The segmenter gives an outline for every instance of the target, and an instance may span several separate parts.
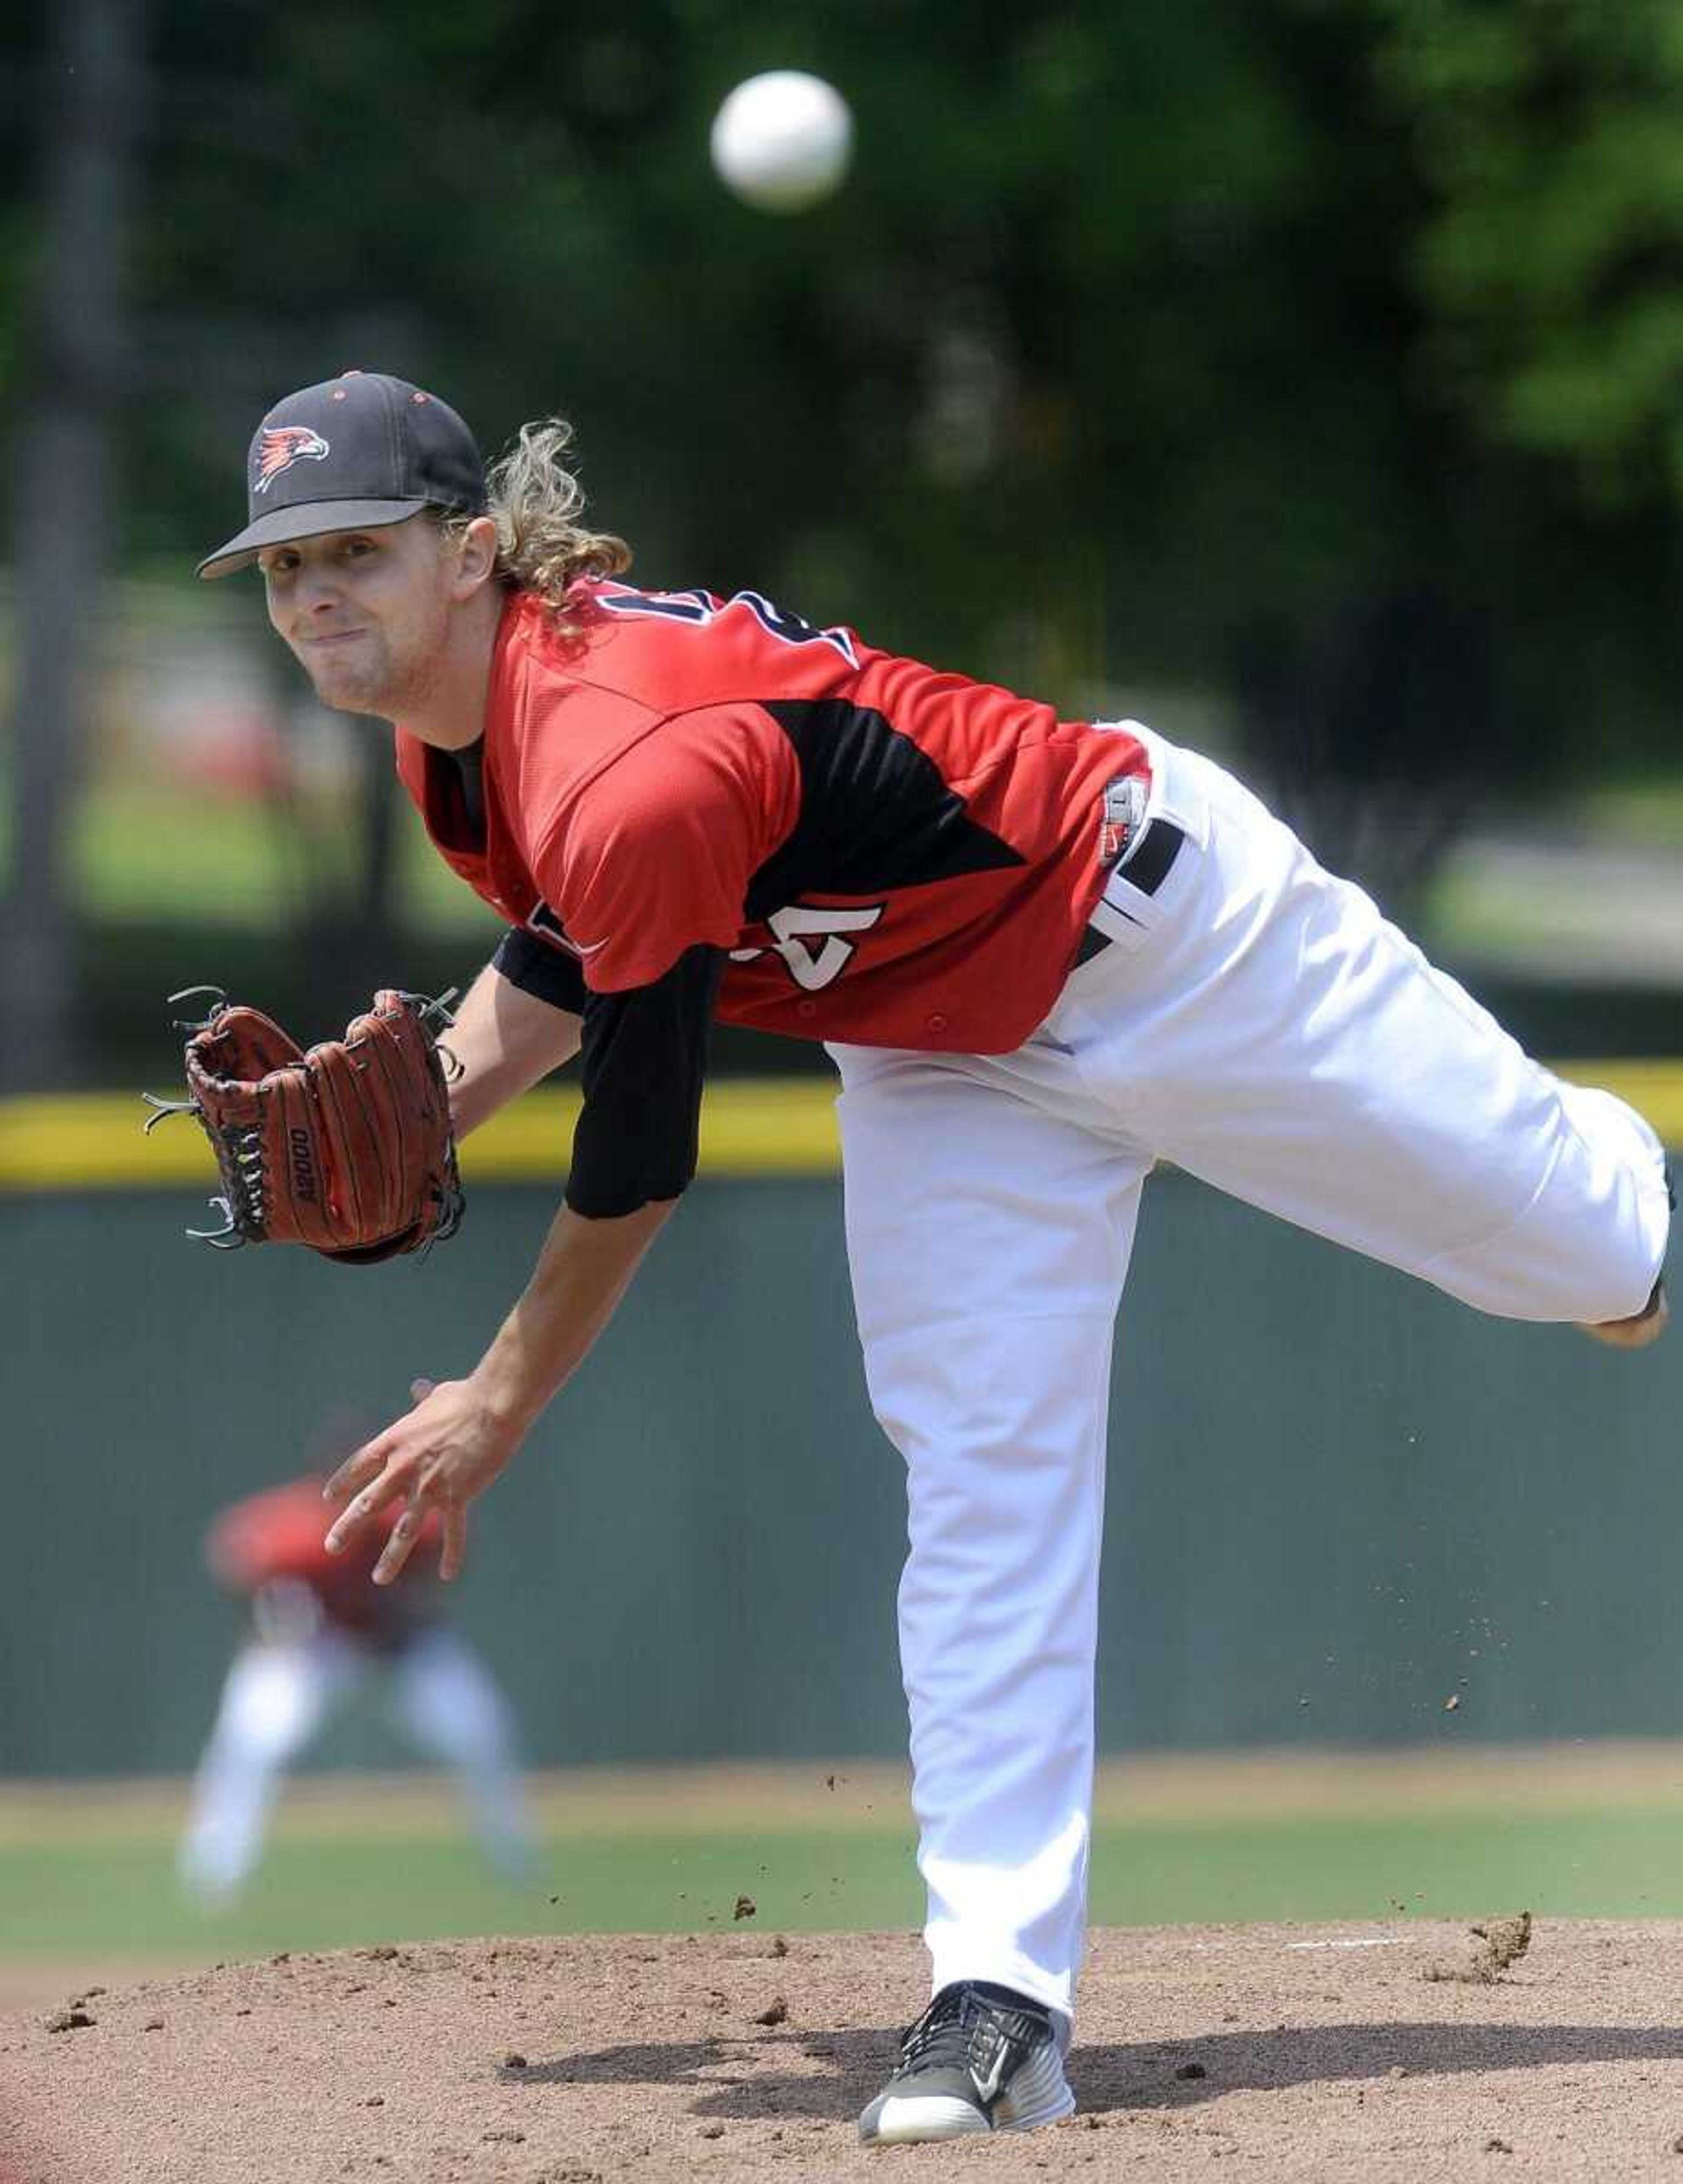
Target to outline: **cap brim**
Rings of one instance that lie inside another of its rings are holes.
[[[434,504],[420,499],[327,500],[280,508],[261,516],[198,565],[197,573],[201,579],[212,580],[251,566],[261,551],[276,545],[326,533],[387,526],[410,519]]]

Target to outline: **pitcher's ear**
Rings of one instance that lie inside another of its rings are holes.
[[[495,571],[498,547],[498,532],[494,518],[486,515],[475,516],[459,528],[451,527],[456,558],[454,587],[461,596],[465,598],[491,579]]]

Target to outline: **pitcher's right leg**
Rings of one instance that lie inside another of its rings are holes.
[[[848,1245],[872,1403],[908,1464],[910,1551],[900,1587],[900,1632],[935,1991],[984,1987],[1053,2026],[1058,2082],[1032,2121],[1065,2111],[1061,2069],[1083,1938],[1092,1766],[1092,1682],[1112,1331],[1147,1163],[1018,1095],[975,1058],[862,1053],[842,1050]]]

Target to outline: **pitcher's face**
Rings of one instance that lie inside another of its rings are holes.
[[[270,621],[305,669],[321,702],[330,708],[397,719],[424,705],[437,680],[448,638],[453,563],[436,524],[424,515],[394,525],[319,535],[267,549],[259,557]]]

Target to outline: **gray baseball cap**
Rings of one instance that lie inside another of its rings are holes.
[[[265,415],[253,436],[248,455],[248,521],[245,528],[197,566],[201,578],[214,578],[248,567],[267,547],[323,533],[394,524],[430,508],[477,514],[487,507],[484,461],[474,437],[458,414],[438,398],[403,380],[377,373],[353,370],[286,397]]]

